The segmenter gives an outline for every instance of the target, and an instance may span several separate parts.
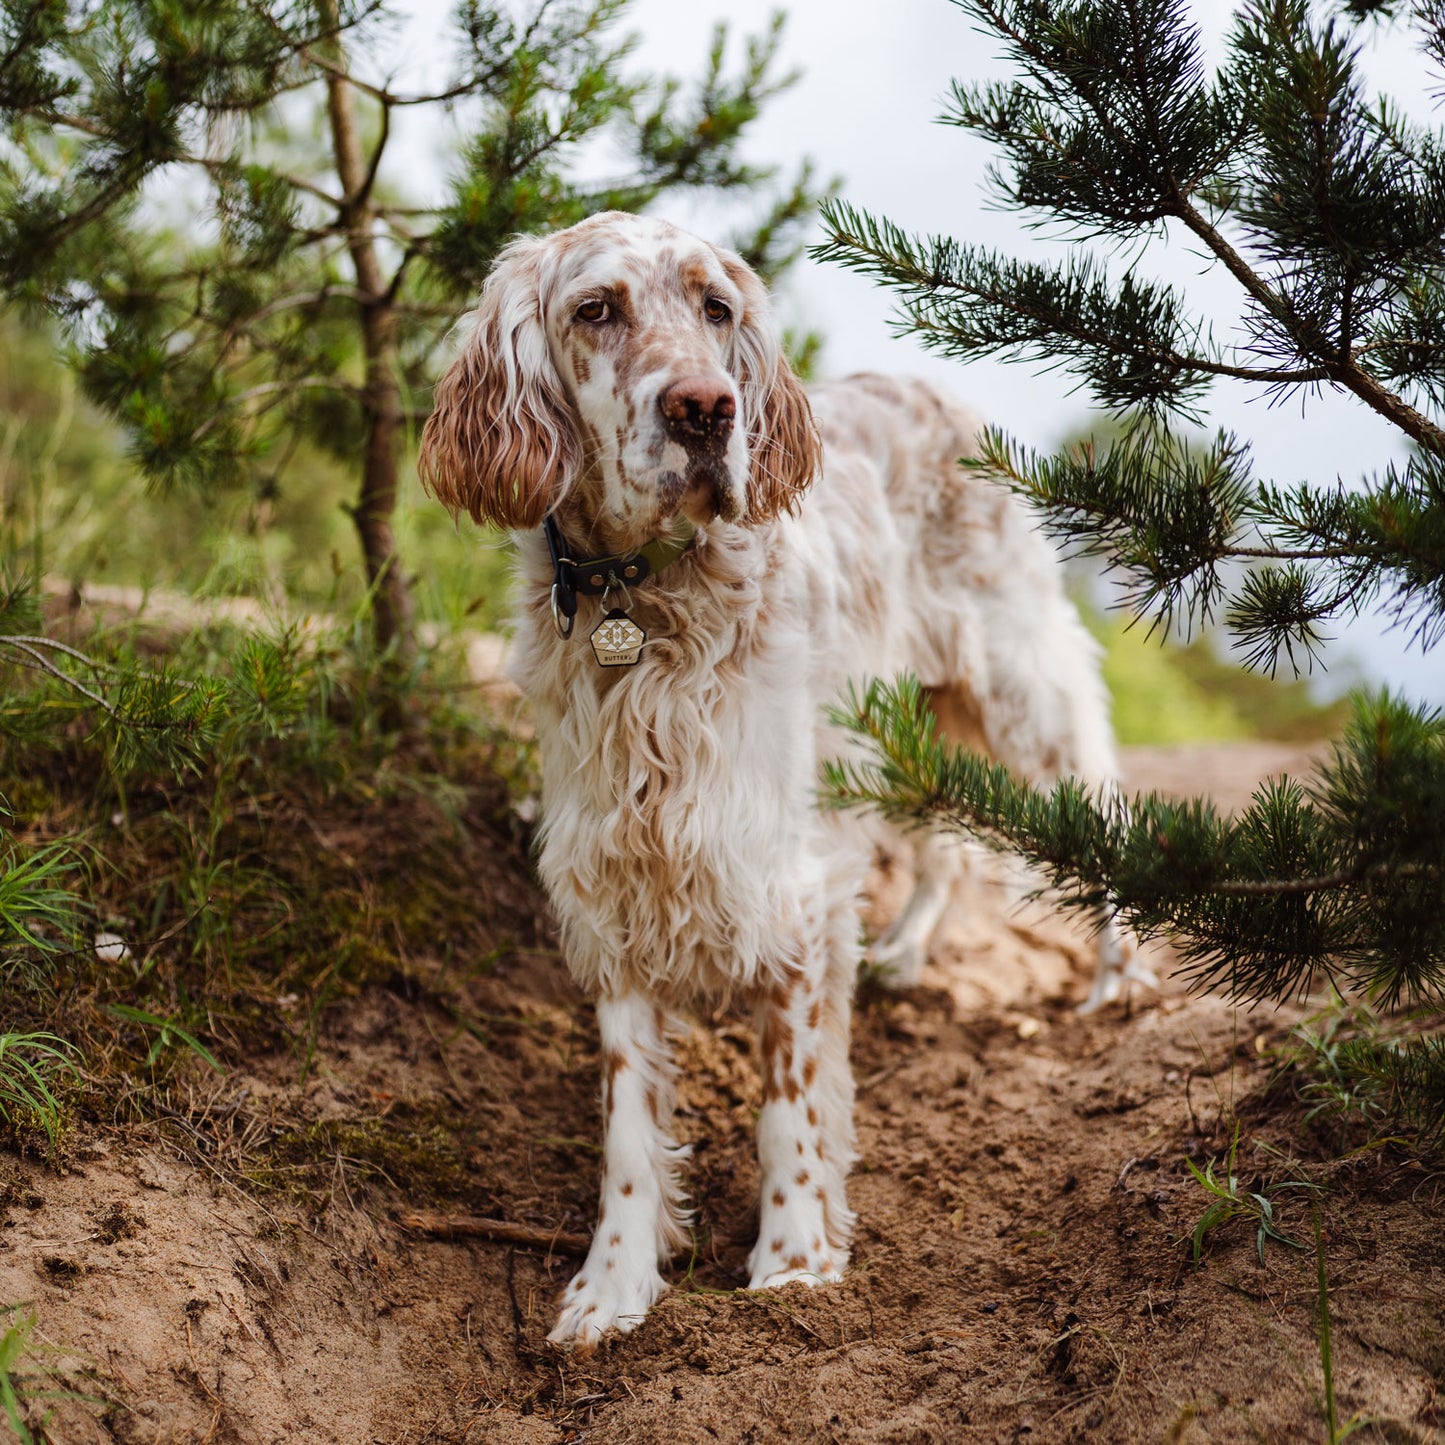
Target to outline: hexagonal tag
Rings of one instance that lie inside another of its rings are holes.
[[[606,667],[631,666],[639,661],[641,649],[646,640],[646,633],[621,609],[611,609],[589,636],[599,665]]]

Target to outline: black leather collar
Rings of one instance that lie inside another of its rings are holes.
[[[655,539],[635,552],[575,558],[553,515],[544,519],[543,528],[553,568],[554,578],[551,595],[554,620],[560,636],[569,637],[578,607],[578,595],[604,595],[610,591],[622,592],[657,572],[685,553],[692,545],[697,530],[691,526],[686,537],[678,541]]]

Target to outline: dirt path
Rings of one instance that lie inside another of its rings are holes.
[[[685,1041],[680,1128],[695,1150],[690,1176],[699,1217],[696,1256],[674,1269],[677,1286],[635,1333],[580,1361],[545,1345],[554,1299],[573,1262],[532,1247],[411,1237],[395,1221],[420,1191],[448,1188],[455,1207],[549,1229],[587,1230],[596,1187],[597,1059],[593,1029],[544,933],[472,980],[434,965],[431,982],[376,990],[330,1013],[306,1082],[295,1057],[267,1059],[197,1091],[173,1127],[115,1128],[87,1140],[64,1175],[27,1161],[1,1160],[0,1300],[31,1303],[53,1382],[112,1403],[51,1402],[50,1439],[68,1442],[521,1442],[1324,1441],[1312,1218],[1300,1192],[1277,1192],[1281,1227],[1310,1248],[1269,1244],[1261,1265],[1247,1220],[1217,1230],[1204,1269],[1193,1270],[1185,1241],[1208,1201],[1184,1163],[1225,1149],[1235,1103],[1241,1104],[1239,1171],[1252,1188],[1290,1178],[1288,1132],[1258,1104],[1273,1049],[1295,1016],[1245,1015],[1177,987],[1087,1021],[1071,1013],[1087,982],[1087,945],[1045,912],[1006,917],[1007,888],[978,876],[955,912],[921,989],[901,1000],[864,987],[854,1045],[862,1158],[851,1189],[860,1222],[852,1266],[840,1287],[740,1293],[756,1176],[750,1129],[760,1091],[743,1018],[707,1019]],[[1338,1167],[1323,1205],[1340,1418],[1369,1417],[1357,1439],[1436,1441],[1445,1368],[1445,1182],[1381,1149]],[[1129,765],[1137,786],[1220,786],[1237,802],[1261,773],[1295,761],[1286,749],[1141,753]],[[291,1190],[265,1142],[302,1119],[330,1165],[326,1179]],[[399,1136],[441,1140],[423,1165],[371,1146],[397,1120]]]

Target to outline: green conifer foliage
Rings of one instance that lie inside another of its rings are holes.
[[[1048,4],[1040,0],[958,0],[959,7],[1010,56],[1017,78],[983,86],[955,85],[945,120],[988,138],[999,151],[991,185],[1001,205],[1103,243],[1104,259],[1077,248],[1064,261],[1017,260],[943,236],[921,238],[840,202],[826,205],[823,257],[858,269],[898,292],[901,328],[960,360],[991,354],[1066,369],[1125,423],[1111,441],[1041,457],[994,433],[979,464],[1029,498],[1055,534],[1121,573],[1135,613],[1161,625],[1221,615],[1251,667],[1301,664],[1317,651],[1327,624],[1381,601],[1425,650],[1445,632],[1445,140],[1368,93],[1358,60],[1367,29],[1398,10],[1437,67],[1445,63],[1445,3],[1335,7],[1298,0],[1252,0],[1235,15],[1222,68],[1207,74],[1200,38],[1181,0]],[[1306,786],[1287,781],[1265,788],[1240,818],[1222,819],[1208,802],[1137,798],[1127,811],[1101,808],[1071,783],[1040,793],[981,760],[939,744],[917,687],[908,680],[855,696],[838,716],[874,744],[872,762],[833,765],[826,781],[836,802],[943,820],[1025,853],[1078,906],[1116,905],[1143,934],[1169,934],[1198,980],[1242,997],[1287,997],[1326,974],[1388,1003],[1438,1003],[1445,980],[1445,719],[1386,695],[1362,699],[1332,762]],[[1226,432],[1199,446],[1171,428],[1200,418],[1214,377],[1238,378],[1268,396],[1352,393],[1409,439],[1409,457],[1349,486],[1337,479],[1277,483],[1257,476],[1247,442]],[[1201,251],[1238,283],[1241,325],[1218,339],[1181,291],[1143,274],[1144,240]]]
[[[443,339],[511,235],[568,224],[605,208],[641,209],[672,189],[705,186],[748,194],[765,212],[740,244],[766,272],[790,261],[792,226],[817,200],[807,168],[789,185],[739,158],[739,144],[769,98],[792,79],[775,73],[779,26],[747,43],[739,67],[725,63],[726,31],[718,29],[697,85],[633,73],[619,25],[627,0],[520,0],[514,5],[462,0],[454,10],[449,78],[415,93],[372,78],[399,69],[393,9],[385,0],[4,0],[0,23],[0,293],[68,323],[75,363],[91,396],[124,421],[140,468],[162,484],[250,484],[263,496],[305,479],[286,476],[302,440],[340,455],[358,474],[354,507],[379,642],[406,651],[411,635],[410,596],[390,525],[407,436],[426,412]],[[448,192],[430,209],[405,192],[388,154],[398,116],[456,114],[470,140],[448,168]],[[605,184],[580,180],[576,157],[599,146],[620,162]]]

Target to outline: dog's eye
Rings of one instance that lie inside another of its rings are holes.
[[[598,324],[610,319],[610,308],[606,302],[594,299],[582,303],[577,309],[575,315],[579,320],[589,324]]]
[[[720,324],[731,318],[731,310],[726,303],[715,297],[709,297],[704,304],[704,314],[709,321]]]

